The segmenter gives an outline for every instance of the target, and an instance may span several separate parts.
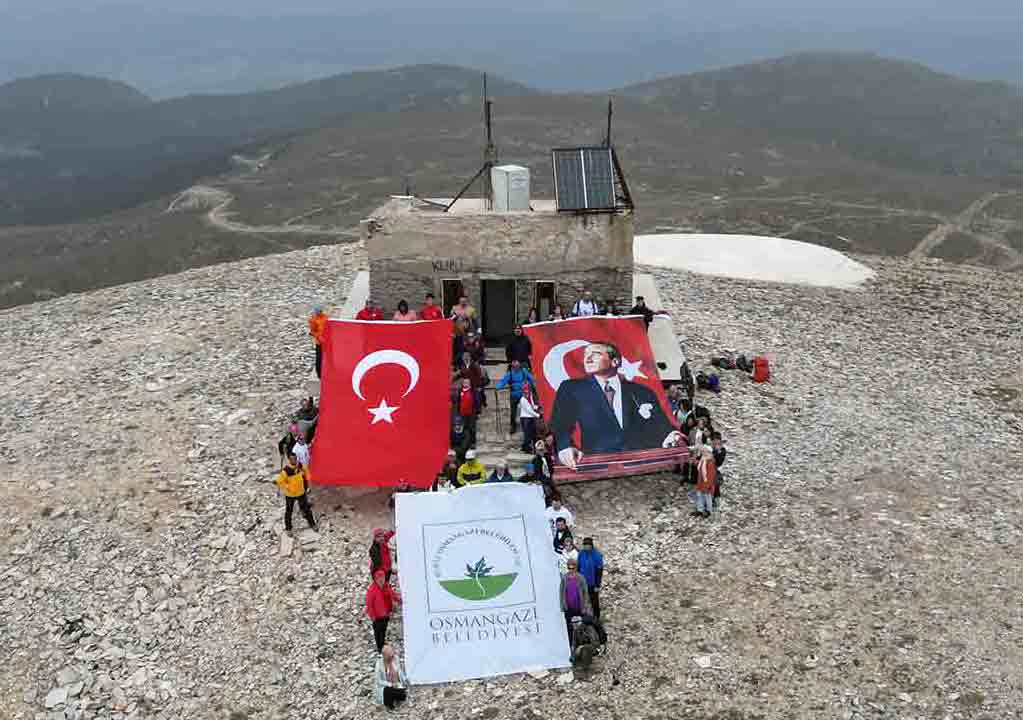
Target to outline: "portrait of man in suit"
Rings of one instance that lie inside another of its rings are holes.
[[[677,446],[682,440],[682,436],[664,413],[655,393],[644,385],[627,380],[619,375],[622,354],[611,343],[590,343],[584,350],[583,365],[587,377],[564,380],[557,389],[551,419],[560,462],[573,470],[585,454],[618,452]],[[580,447],[572,445],[572,434],[578,426],[581,438]]]

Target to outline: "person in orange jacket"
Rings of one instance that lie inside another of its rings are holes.
[[[371,619],[377,652],[381,653],[386,641],[386,630],[394,604],[401,604],[401,596],[386,582],[384,570],[377,570],[374,574],[366,594],[366,614]]]
[[[322,346],[326,338],[327,324],[328,319],[322,307],[317,306],[314,310],[308,321],[309,329],[309,335],[313,337],[315,344],[315,371],[318,378],[321,376],[322,362]]]

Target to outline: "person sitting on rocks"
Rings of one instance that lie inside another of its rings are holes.
[[[285,497],[286,505],[284,520],[285,532],[292,533],[292,518],[294,506],[297,502],[310,528],[316,531],[317,527],[306,495],[307,485],[305,470],[298,464],[298,460],[294,452],[288,452],[287,457],[287,462],[276,478],[276,484]]]
[[[295,422],[298,426],[300,431],[304,436],[307,444],[312,443],[315,433],[315,428],[318,418],[318,410],[314,397],[310,396],[303,400],[301,407],[295,416]]]
[[[387,627],[394,605],[401,603],[401,596],[391,586],[385,578],[385,571],[377,570],[373,575],[366,593],[365,608],[367,616],[371,619],[377,652],[381,654],[385,644]]]
[[[278,443],[278,448],[280,459],[280,467],[283,469],[286,463],[287,454],[292,453],[298,437],[301,433],[297,423],[293,423],[288,426],[288,431],[284,437]]]
[[[457,486],[462,487],[469,485],[482,484],[486,478],[486,467],[477,459],[475,450],[469,450],[466,454],[466,461],[460,466],[457,476]]]
[[[514,329],[513,334],[506,345],[505,350],[506,359],[509,365],[514,361],[518,361],[523,368],[531,369],[531,357],[532,349],[531,342],[524,332],[522,325],[518,324]]]
[[[425,297],[425,303],[419,313],[419,317],[423,320],[436,320],[443,319],[443,313],[440,307],[435,304],[435,298],[432,293],[428,293]]]
[[[567,538],[574,538],[572,533],[563,517],[559,517],[556,522],[553,539],[553,548],[556,553],[561,553]]]
[[[496,463],[495,469],[488,477],[486,481],[488,483],[514,482],[515,479],[509,470],[508,462],[505,458]]]
[[[394,531],[386,531],[381,528],[375,528],[371,545],[369,549],[369,563],[370,573],[373,577],[377,571],[383,571],[385,579],[388,583],[393,573],[393,561],[389,545],[390,539],[395,535]]]
[[[365,307],[358,312],[355,319],[369,321],[379,321],[384,319],[382,311],[371,298],[367,298],[365,305]]]
[[[596,549],[592,537],[584,537],[582,544],[582,548],[579,552],[577,559],[579,573],[586,579],[587,583],[593,616],[599,620],[601,612],[599,596],[604,569],[604,559],[602,553]]]
[[[407,699],[408,682],[400,662],[391,645],[385,644],[381,649],[381,654],[376,663],[374,689],[374,697],[377,703],[385,706],[390,710],[395,710],[399,704]]]
[[[518,360],[512,360],[507,372],[493,387],[497,390],[508,388],[510,392],[509,406],[510,410],[510,426],[509,433],[514,435],[517,431],[519,424],[519,402],[527,385],[535,394],[536,388],[536,380],[530,371],[522,366]]]
[[[460,463],[455,449],[449,449],[445,463],[435,479],[432,489],[434,492],[441,491],[449,491],[455,488],[455,482],[457,478],[457,473]]]
[[[393,316],[393,321],[401,321],[405,322],[414,321],[418,319],[416,312],[410,309],[406,300],[401,299],[397,305],[397,309]]]

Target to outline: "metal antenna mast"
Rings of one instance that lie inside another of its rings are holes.
[[[607,128],[604,143],[605,146],[610,147],[612,143],[612,127],[613,105],[613,98],[609,95],[607,109]]]
[[[486,140],[486,144],[483,155],[483,165],[445,208],[445,212],[449,211],[454,204],[458,201],[477,179],[482,177],[482,204],[484,209],[490,212],[493,208],[493,199],[491,169],[498,163],[498,150],[493,141],[492,120],[492,109],[493,103],[489,99],[486,73],[483,73],[483,110]]]

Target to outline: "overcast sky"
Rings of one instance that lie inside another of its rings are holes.
[[[0,9],[34,12],[73,8],[85,9],[106,5],[142,6],[156,10],[244,15],[306,12],[351,14],[402,8],[492,8],[497,12],[516,10],[575,11],[639,15],[654,13],[732,20],[741,18],[774,19],[781,21],[803,20],[886,24],[916,18],[947,19],[966,19],[979,22],[999,22],[1008,18],[1023,19],[1023,3],[1018,0],[973,0],[966,2],[943,0],[802,0],[632,0],[626,4],[619,0],[564,0],[554,3],[543,0],[517,0],[513,3],[478,0],[406,0],[391,4],[381,4],[356,0],[299,0],[283,3],[279,0],[221,0],[213,4],[205,0],[135,0],[117,3],[101,0],[0,0]]]

